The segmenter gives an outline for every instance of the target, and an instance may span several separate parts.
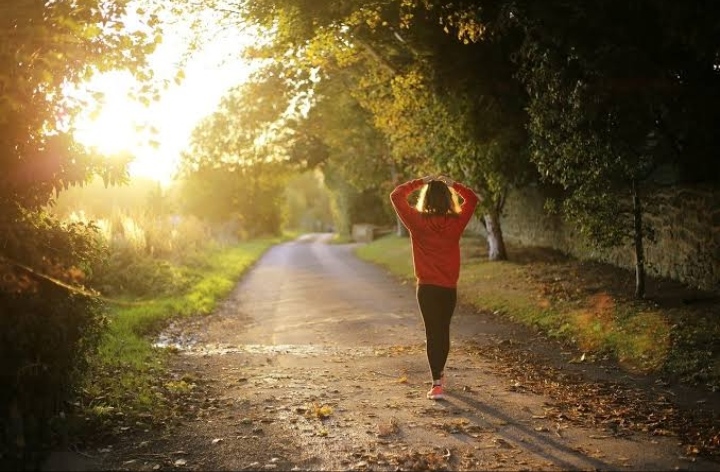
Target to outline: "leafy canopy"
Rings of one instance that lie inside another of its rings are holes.
[[[89,106],[89,99],[71,99],[66,92],[71,88],[88,79],[95,73],[118,69],[126,69],[145,82],[153,76],[145,60],[161,39],[157,15],[141,9],[135,13],[137,26],[127,24],[128,2],[124,0],[111,2],[91,0],[37,2],[33,0],[18,0],[0,5],[0,171],[0,207],[17,204],[35,206],[45,204],[53,193],[72,185],[86,182],[93,175],[100,175],[110,183],[122,178],[127,159],[104,159],[85,150],[75,142],[69,125],[72,117],[83,107]]]

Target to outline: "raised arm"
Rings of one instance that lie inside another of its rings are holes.
[[[410,229],[416,226],[416,223],[420,216],[416,210],[409,205],[408,198],[411,193],[420,188],[426,183],[429,177],[411,180],[399,185],[391,192],[390,196],[391,202],[398,216],[406,227]]]
[[[455,181],[452,188],[457,191],[464,201],[461,208],[461,213],[459,217],[461,221],[461,225],[464,227],[467,225],[475,210],[479,201],[479,197],[468,187]]]
[[[445,176],[439,176],[438,179],[443,181],[447,186],[453,189],[462,197],[463,201],[461,212],[459,216],[461,225],[463,228],[467,225],[475,210],[479,201],[479,197],[468,187]]]

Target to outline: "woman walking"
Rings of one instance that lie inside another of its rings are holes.
[[[417,301],[425,326],[427,346],[427,356],[432,378],[432,386],[426,397],[436,400],[444,399],[444,370],[450,347],[450,322],[456,306],[460,261],[460,238],[478,203],[478,198],[471,189],[444,176],[430,176],[420,179],[411,180],[396,187],[391,194],[391,201],[397,214],[410,233],[414,270],[417,281]],[[416,190],[421,190],[416,207],[411,207],[407,198]],[[464,200],[461,206],[458,201],[457,194]]]

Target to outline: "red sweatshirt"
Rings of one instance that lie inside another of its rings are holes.
[[[417,179],[402,184],[395,188],[390,197],[396,212],[410,233],[414,268],[417,284],[429,284],[453,288],[457,286],[460,268],[460,252],[459,243],[461,235],[473,214],[478,202],[478,198],[472,190],[462,184],[455,182],[452,188],[461,196],[464,201],[461,208],[461,212],[457,217],[441,215],[429,216],[423,215],[409,204],[408,197],[411,193],[425,185],[422,179]]]

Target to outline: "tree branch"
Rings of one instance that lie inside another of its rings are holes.
[[[366,53],[380,65],[384,70],[392,75],[398,75],[398,71],[384,58],[371,46],[365,41],[356,37],[355,36],[354,41],[364,49]]]

